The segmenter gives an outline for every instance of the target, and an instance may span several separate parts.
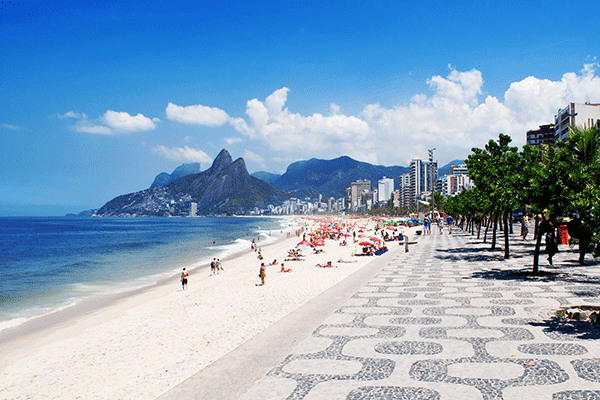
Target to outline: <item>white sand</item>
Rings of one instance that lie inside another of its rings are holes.
[[[173,279],[172,284],[155,288],[52,328],[40,334],[20,339],[0,350],[0,398],[5,399],[113,399],[117,398],[138,399],[155,398],[186,379],[368,263],[373,257],[351,257],[356,248],[349,237],[349,246],[343,247],[333,240],[325,240],[324,254],[313,254],[308,250],[304,261],[284,263],[293,273],[278,273],[280,266],[267,266],[266,286],[257,286],[260,262],[253,251],[223,262],[224,270],[220,275],[210,276],[205,270],[191,274],[188,290],[183,291],[178,279]],[[262,252],[267,264],[275,259],[281,262],[300,239],[293,236],[263,248]],[[335,268],[315,268],[316,264],[332,261]],[[339,259],[352,260],[357,263],[337,263]],[[367,228],[375,227],[372,221]]]

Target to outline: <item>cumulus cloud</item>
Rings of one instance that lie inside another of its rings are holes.
[[[585,64],[581,71],[565,73],[558,82],[531,76],[509,85],[502,98],[484,94],[484,77],[479,70],[458,71],[450,66],[446,76],[436,75],[427,80],[431,92],[415,94],[408,103],[389,107],[376,103],[366,105],[358,115],[345,115],[340,106],[331,103],[328,116],[318,113],[304,115],[290,111],[286,106],[289,89],[284,87],[275,91],[263,101],[255,98],[246,103],[245,117],[231,117],[223,110],[200,105],[181,107],[168,103],[167,118],[184,123],[217,126],[228,124],[243,137],[275,151],[278,158],[293,155],[297,158],[310,157],[331,158],[346,154],[357,159],[374,163],[406,165],[412,158],[425,158],[428,148],[436,147],[438,156],[449,159],[468,156],[472,147],[483,147],[489,139],[495,139],[500,132],[512,136],[514,145],[524,145],[527,131],[552,122],[557,110],[572,102],[598,102],[600,98],[600,77],[596,75],[597,63]],[[228,144],[236,143],[238,139],[225,139]],[[254,153],[245,155],[250,161]]]
[[[228,122],[230,118],[226,112],[216,107],[209,107],[201,105],[193,105],[184,107],[169,103],[166,109],[167,119],[187,124],[196,124],[208,126],[220,126]]]
[[[212,163],[212,158],[205,153],[204,151],[188,147],[189,146],[170,148],[160,145],[152,149],[155,154],[158,154],[167,159],[179,162],[187,162]]]
[[[151,119],[141,114],[137,114],[136,116],[132,116],[126,112],[116,112],[108,109],[103,116],[104,121],[114,132],[132,132],[152,130],[156,128],[155,122]]]
[[[70,111],[64,114],[57,114],[56,117],[61,118],[73,118],[80,119],[75,124],[68,127],[71,131],[100,135],[115,135],[123,133],[128,133],[152,130],[156,128],[156,123],[161,121],[157,118],[150,119],[141,114],[133,116],[126,112],[119,112],[108,110],[101,116],[94,120],[89,120],[85,114],[81,114]]]

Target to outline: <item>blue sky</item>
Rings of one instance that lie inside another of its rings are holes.
[[[426,158],[426,148],[435,147],[439,165],[468,155],[472,146],[481,147],[500,132],[511,135],[516,145],[523,145],[526,131],[552,121],[557,110],[570,102],[600,102],[600,70],[597,58],[600,46],[599,8],[596,1],[519,3],[513,2],[393,2],[321,1],[269,2],[256,1],[184,2],[154,5],[139,2],[20,3],[0,2],[0,203],[0,215],[57,215],[99,207],[116,196],[147,188],[159,172],[170,172],[183,162],[199,162],[205,170],[221,149],[227,148],[234,158],[243,157],[250,172],[261,170],[282,173],[290,162],[314,157],[326,159],[347,155],[362,161],[386,165],[407,165],[411,158]]]

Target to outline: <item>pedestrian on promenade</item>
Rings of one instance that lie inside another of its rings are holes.
[[[448,231],[449,234],[453,233],[452,232],[453,217],[450,215],[448,215],[446,219],[447,219]]]
[[[521,230],[522,241],[527,241],[526,237],[527,237],[529,230],[529,218],[527,214],[523,215]]]
[[[553,221],[547,221],[548,223],[547,231],[545,239],[546,245],[545,251],[548,256],[547,259],[550,265],[553,265],[552,257],[558,252],[558,247],[556,242],[555,229],[555,225]]]
[[[438,218],[439,235],[443,234],[443,228],[444,226],[443,219],[440,215]]]

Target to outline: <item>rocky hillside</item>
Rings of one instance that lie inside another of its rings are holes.
[[[161,173],[156,176],[150,188],[168,183],[185,176],[193,174],[196,174],[200,172],[200,163],[190,163],[188,164],[183,164],[175,169],[171,174],[164,172]]]
[[[270,204],[277,205],[289,197],[286,193],[276,189],[267,183],[250,175],[242,158],[232,161],[232,157],[227,150],[223,149],[215,159],[212,165],[208,170],[195,174],[185,176],[166,184],[138,192],[120,196],[110,201],[97,211],[96,216],[126,216],[130,215],[143,216],[182,216],[189,215],[192,202],[197,203],[197,215],[226,214],[246,214],[255,207],[264,208]]]
[[[358,161],[346,156],[330,160],[313,159],[293,163],[289,165],[286,172],[272,183],[273,186],[298,198],[303,198],[307,197],[314,198],[321,194],[326,199],[330,197],[339,198],[343,196],[346,188],[350,187],[352,182],[362,179],[371,180],[372,187],[376,187],[378,180],[384,177],[392,178],[397,182],[400,175],[409,171],[408,167],[393,166],[387,167]]]

